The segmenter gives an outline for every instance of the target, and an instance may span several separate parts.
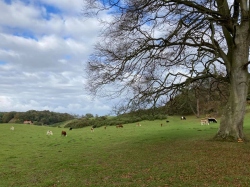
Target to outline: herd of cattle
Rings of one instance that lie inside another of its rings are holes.
[[[203,125],[209,125],[211,123],[217,123],[217,120],[214,118],[202,118],[200,122],[202,126]],[[182,115],[181,120],[186,120],[186,118],[187,117],[183,116]]]
[[[202,118],[200,122],[202,126],[203,125],[209,125],[211,123],[217,123],[217,120],[214,118]],[[67,136],[67,132],[63,130],[61,133],[61,136],[65,136],[65,137]],[[53,132],[50,130],[48,130],[47,133],[48,136],[53,135]],[[116,124],[116,128],[123,128],[123,125],[121,124],[117,125]],[[91,132],[94,132],[94,128],[96,128],[96,126],[92,126],[91,128]],[[186,120],[186,118],[187,117],[183,116],[182,115],[181,120]],[[14,126],[12,126],[11,125],[10,130],[14,130]],[[136,126],[141,126],[141,124],[139,123],[137,123]],[[106,126],[104,126],[104,129],[106,129]],[[72,130],[72,128],[69,128],[69,130]],[[166,122],[169,123],[168,119]],[[161,124],[161,128],[163,125],[164,124]]]

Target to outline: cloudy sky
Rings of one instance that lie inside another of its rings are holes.
[[[98,33],[100,29],[100,25],[97,20],[91,19],[83,19],[81,12],[84,5],[82,0],[0,0],[0,102],[0,112],[14,111],[41,110],[48,110],[56,112],[66,112],[72,114],[82,115],[89,113],[100,115],[110,114],[112,106],[111,102],[100,98],[93,98],[87,94],[84,89],[85,75],[84,70],[87,59],[93,49],[93,45],[97,39]]]

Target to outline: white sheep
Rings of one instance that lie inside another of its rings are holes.
[[[48,130],[47,133],[47,135],[53,135],[53,132],[50,130]]]

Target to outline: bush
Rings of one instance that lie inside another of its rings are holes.
[[[151,121],[159,119],[160,120],[168,118],[164,112],[165,110],[162,109],[162,110],[157,111],[141,110],[138,112],[134,112],[120,115],[115,117],[109,118],[108,118],[105,116],[98,117],[92,118],[83,118],[75,120],[65,125],[65,127],[80,128],[86,127],[89,126],[94,126],[97,128],[103,126],[115,126],[121,124],[135,123],[139,122],[143,120],[149,120]]]

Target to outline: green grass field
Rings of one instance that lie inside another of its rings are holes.
[[[134,124],[127,124],[122,128],[117,128],[113,126],[109,126],[106,130],[102,127],[98,128],[92,133],[89,128],[75,129],[71,131],[63,128],[15,124],[0,124],[1,149],[0,156],[0,187],[48,187],[52,186],[63,187],[83,187],[88,186],[99,187],[122,186],[141,187],[210,186],[250,186],[250,143],[224,142],[215,142],[209,140],[215,135],[219,124],[214,124],[201,126],[198,119],[188,116],[186,121],[179,118],[180,117],[168,117],[169,123],[162,121],[141,121],[142,126],[138,127]],[[245,119],[244,130],[247,137],[250,137],[250,115],[248,114]],[[67,130],[68,137],[61,137],[61,130]],[[47,130],[53,130],[53,136],[46,136]],[[9,130],[12,125],[15,127],[14,131]],[[163,126],[159,126],[162,122]]]

